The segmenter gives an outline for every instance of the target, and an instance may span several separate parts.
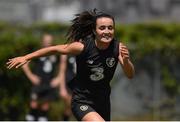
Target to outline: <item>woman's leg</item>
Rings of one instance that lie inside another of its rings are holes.
[[[48,113],[50,105],[49,106],[49,101],[43,101],[41,104],[39,114],[38,121],[45,121],[43,122],[48,121]]]
[[[69,94],[65,97],[62,97],[61,95],[61,97],[63,100],[65,106],[64,109],[62,119],[63,117],[63,121],[68,121],[72,113],[71,112],[71,94],[67,93]]]
[[[30,103],[30,109],[27,115],[25,116],[25,120],[28,121],[36,121],[38,117],[38,112],[39,114],[38,109],[38,102],[35,100],[31,100]]]
[[[96,112],[90,112],[86,114],[82,119],[82,121],[106,121]]]
[[[105,121],[100,115],[100,114],[95,111],[96,110],[89,105],[87,104],[78,103],[76,102],[72,102],[72,106],[70,107],[72,107],[72,111],[74,115],[78,121]]]

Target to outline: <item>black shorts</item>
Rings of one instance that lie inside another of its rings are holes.
[[[50,87],[50,85],[39,84],[41,85],[33,86],[32,87],[31,94],[30,96],[31,100],[46,101],[50,101],[58,99],[58,90],[59,89],[55,88]]]
[[[72,101],[71,108],[73,113],[75,117],[78,121],[82,121],[82,119],[87,113],[92,112],[96,112],[106,121],[110,121],[110,103],[109,105],[105,105],[104,107],[103,103],[101,107],[101,105],[97,106],[84,103],[80,103]]]

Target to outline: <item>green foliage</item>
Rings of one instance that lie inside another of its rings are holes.
[[[158,51],[161,52],[161,51],[166,52],[171,52],[173,51],[176,56],[180,56],[180,53],[178,53],[180,49],[180,36],[178,33],[180,30],[180,25],[174,24],[167,25],[161,24],[145,24],[147,25],[141,24],[136,24],[138,25],[123,26],[119,26],[120,29],[118,29],[118,35],[116,34],[118,37],[120,34],[120,39],[130,47],[135,56],[134,57],[138,59],[141,59],[147,54],[153,53]],[[124,29],[124,33],[123,31]]]
[[[164,83],[164,85],[170,96],[175,96],[178,92],[178,87],[179,87],[177,82],[175,78],[172,76],[171,72],[169,72],[167,68],[163,68],[162,74],[163,78],[162,80]]]

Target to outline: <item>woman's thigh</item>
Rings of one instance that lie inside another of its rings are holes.
[[[104,120],[91,106],[87,104],[73,102],[71,106],[72,107],[72,111],[74,115],[78,121],[94,121],[92,120],[97,121],[104,121]]]

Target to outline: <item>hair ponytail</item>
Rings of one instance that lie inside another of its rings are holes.
[[[93,34],[93,30],[95,26],[95,15],[96,11],[95,13],[96,10],[92,10],[94,11],[85,11],[79,14],[74,15],[76,16],[72,21],[72,25],[70,27],[68,32],[66,36],[67,36],[67,40],[70,41],[79,41],[80,39],[82,40],[86,37]]]

